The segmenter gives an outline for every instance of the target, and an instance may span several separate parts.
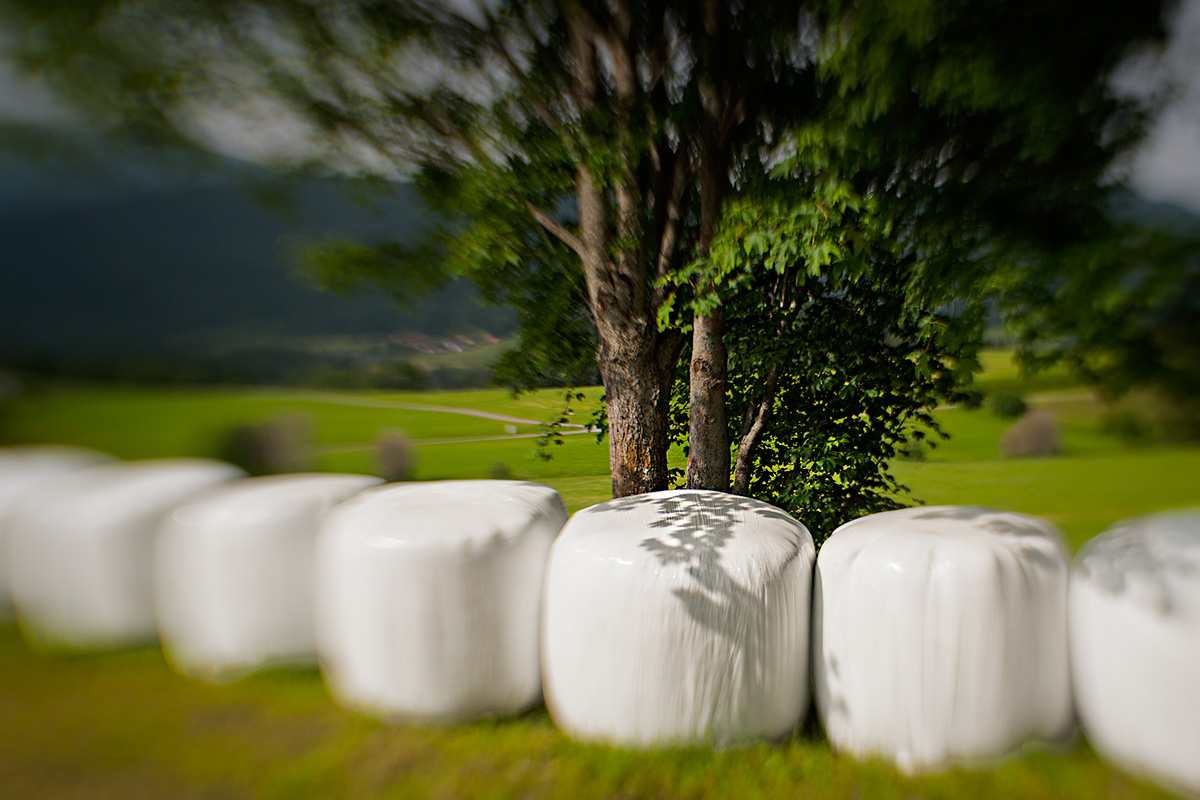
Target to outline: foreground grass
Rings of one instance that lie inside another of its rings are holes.
[[[26,649],[12,626],[0,626],[0,789],[0,795],[16,798],[471,798],[551,797],[606,798],[926,797],[1033,798],[1089,797],[1148,798],[1167,796],[1104,765],[1082,741],[1057,750],[1033,746],[1001,764],[916,778],[906,778],[883,764],[836,757],[811,725],[785,742],[716,751],[704,747],[630,751],[573,742],[557,731],[543,708],[516,718],[444,726],[388,725],[332,706],[315,670],[275,671],[220,688],[189,681],[170,673],[157,649],[71,658],[49,658]]]

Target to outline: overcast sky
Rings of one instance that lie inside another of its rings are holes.
[[[1138,91],[1143,85],[1159,88],[1172,82],[1182,89],[1155,123],[1142,147],[1133,160],[1129,181],[1135,190],[1148,200],[1177,203],[1200,215],[1200,0],[1184,0],[1176,16],[1170,21],[1171,39],[1165,53],[1143,62],[1116,83],[1123,84],[1123,91]],[[19,78],[9,65],[0,60],[0,122],[18,120],[48,125],[70,124],[69,114],[58,107],[46,91]],[[227,155],[252,159],[264,144],[291,146],[295,142],[280,142],[280,124],[269,125],[266,130],[248,131],[243,123],[229,126]],[[28,182],[0,164],[0,179],[15,185]],[[4,50],[3,35],[0,31],[0,53]]]
[[[1148,199],[1178,203],[1200,215],[1200,0],[1185,0],[1176,18],[1171,21],[1171,38],[1167,50],[1156,66],[1162,71],[1159,80],[1173,80],[1181,87],[1181,93],[1166,109],[1153,128],[1135,160],[1131,179],[1132,187]]]

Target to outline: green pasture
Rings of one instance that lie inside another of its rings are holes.
[[[898,463],[894,471],[901,482],[913,488],[913,496],[927,504],[969,504],[1033,514],[1050,520],[1061,529],[1073,550],[1121,518],[1200,504],[1200,448],[1121,452],[1103,456],[939,464],[935,463]]]
[[[437,727],[381,723],[333,706],[315,670],[275,671],[217,688],[174,676],[156,649],[58,659],[29,650],[9,624],[0,633],[0,797],[127,798],[625,797],[630,798],[909,797],[1157,797],[1166,795],[1104,764],[1081,739],[1060,747],[1032,746],[1003,762],[910,779],[878,763],[835,756],[811,720],[788,741],[717,751],[701,748],[631,751],[574,743],[559,733],[541,707],[516,718]],[[609,491],[608,450],[590,434],[568,435],[542,460],[532,439],[502,439],[505,423],[456,414],[375,406],[406,403],[471,409],[532,420],[555,418],[562,408],[562,390],[546,390],[515,397],[501,390],[428,394],[356,393],[339,397],[276,389],[156,390],[63,386],[0,401],[0,443],[51,441],[95,447],[125,458],[214,454],[216,438],[235,424],[299,412],[310,417],[324,470],[373,471],[371,443],[382,429],[403,428],[415,442],[418,479],[483,478],[502,472],[555,486],[573,511],[607,498]],[[985,410],[943,409],[935,414],[950,437],[920,461],[897,461],[893,471],[912,491],[910,498],[930,504],[976,504],[1040,515],[1060,526],[1073,549],[1121,517],[1200,503],[1200,447],[1131,448],[1101,430],[1102,406],[1053,372],[1027,381],[998,354],[985,354],[984,389],[1028,395],[1060,424],[1064,454],[1048,459],[1002,459],[997,442],[1011,423]],[[591,388],[577,416],[584,422],[600,392]],[[474,440],[437,444],[427,442],[455,438]]]
[[[980,352],[979,359],[982,370],[976,377],[976,387],[987,393],[1007,392],[1020,395],[1058,390],[1077,386],[1077,381],[1063,365],[1056,365],[1033,374],[1027,374],[1015,363],[1012,352],[1007,350],[992,350]]]
[[[98,448],[126,458],[217,454],[222,436],[238,424],[260,421],[283,415],[300,415],[310,420],[317,444],[371,443],[382,430],[401,429],[415,439],[498,436],[506,434],[506,422],[458,414],[387,407],[388,402],[409,402],[443,406],[442,396],[409,395],[402,398],[365,393],[355,395],[287,389],[174,388],[146,389],[55,387],[0,403],[0,434],[9,442],[48,442],[78,444]],[[521,409],[512,403],[494,409],[481,402],[477,410],[534,420],[540,417],[517,413]],[[538,432],[539,425],[517,425],[517,433]]]

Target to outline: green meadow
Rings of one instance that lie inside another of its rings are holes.
[[[29,650],[12,624],[0,629],[0,797],[193,798],[621,797],[626,798],[909,797],[1161,797],[1162,792],[1101,762],[1081,737],[1060,746],[1034,745],[999,763],[956,768],[933,776],[907,777],[880,763],[834,755],[812,719],[785,742],[714,751],[707,747],[630,751],[573,742],[558,732],[542,707],[517,718],[438,726],[387,724],[335,707],[313,670],[276,670],[218,687],[174,676],[157,649],[57,658]],[[322,470],[373,471],[373,443],[381,431],[402,429],[414,444],[417,479],[484,478],[503,472],[557,487],[572,511],[605,499],[609,483],[607,446],[588,433],[568,435],[540,458],[533,438],[509,438],[512,423],[446,412],[400,408],[398,404],[453,407],[536,421],[557,417],[562,408],[562,390],[544,390],[515,397],[501,390],[437,393],[322,393],[276,389],[156,389],[58,385],[0,400],[0,443],[57,442],[98,448],[124,458],[214,455],[230,427],[289,413],[308,418]],[[1103,407],[1060,372],[1024,379],[1001,352],[984,358],[983,389],[1023,394],[1056,418],[1062,434],[1063,454],[1043,459],[1004,459],[998,441],[1011,422],[984,410],[944,409],[935,413],[950,437],[920,461],[897,461],[892,467],[915,501],[982,505],[1040,515],[1060,526],[1073,549],[1122,517],[1200,503],[1200,446],[1131,447],[1101,429]],[[600,391],[589,388],[573,419],[586,423]],[[538,425],[516,424],[516,434],[537,433]]]

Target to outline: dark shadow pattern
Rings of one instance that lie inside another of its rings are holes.
[[[919,522],[925,520],[947,520],[961,522],[975,529],[1005,538],[1004,547],[1014,552],[1017,558],[1017,567],[1028,582],[1030,567],[1052,572],[1066,572],[1069,568],[1069,558],[1061,539],[1050,526],[1040,524],[1036,518],[1003,512],[979,506],[948,506],[923,509],[918,513],[890,512],[904,515],[896,523],[893,530],[902,531],[911,526],[914,533],[920,532]],[[823,686],[818,685],[819,702],[823,703],[830,720],[839,716],[849,721],[850,710],[844,695],[834,692],[830,685],[838,685],[839,665],[832,653],[824,656],[824,671],[832,680],[825,680]],[[814,631],[823,624],[824,604],[822,573],[818,568],[814,576],[813,599],[813,621]],[[823,631],[814,643],[814,660],[822,657],[823,644],[819,641],[823,636]],[[1058,557],[1048,550],[1047,543],[1058,551]],[[859,522],[867,522],[872,517],[862,517]]]
[[[912,519],[950,519],[973,523],[976,528],[1000,535],[1019,539],[1013,546],[1020,558],[1049,570],[1066,568],[1067,557],[1061,542],[1048,527],[1044,527],[1032,518],[1018,517],[978,506],[954,506],[938,509],[932,509],[923,513],[914,515]],[[1056,544],[1062,554],[1061,561],[1050,556],[1037,542],[1048,542]]]
[[[1089,579],[1103,592],[1116,596],[1125,594],[1136,584],[1144,601],[1162,616],[1172,616],[1176,611],[1171,582],[1178,581],[1200,583],[1200,511],[1135,518],[1121,522],[1105,533],[1087,543],[1080,551],[1077,568],[1082,576]]]
[[[731,652],[741,652],[744,664],[741,679],[744,690],[751,691],[761,686],[765,676],[766,619],[763,592],[750,590],[736,582],[721,562],[723,549],[736,537],[739,519],[748,512],[759,518],[783,521],[796,526],[796,520],[782,511],[755,500],[740,496],[698,491],[676,494],[666,497],[634,496],[611,501],[610,508],[619,512],[651,507],[656,519],[650,527],[663,531],[663,536],[645,538],[640,544],[664,565],[684,565],[692,582],[690,586],[673,590],[691,619],[726,642]],[[788,560],[798,557],[801,546],[799,540]]]

